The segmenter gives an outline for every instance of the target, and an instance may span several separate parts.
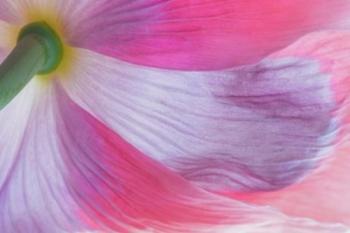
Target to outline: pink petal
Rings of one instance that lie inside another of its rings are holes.
[[[329,31],[330,32],[314,33],[300,40],[292,46],[285,50],[274,55],[274,57],[285,56],[298,56],[315,58],[321,61],[322,68],[332,75],[332,79],[333,87],[336,91],[336,96],[339,102],[345,102],[344,107],[337,113],[341,116],[340,120],[345,126],[339,136],[342,142],[330,154],[333,156],[327,161],[323,165],[320,169],[301,183],[280,191],[265,193],[247,194],[245,193],[232,196],[254,203],[271,205],[277,207],[286,213],[294,216],[309,217],[319,221],[344,223],[350,226],[350,186],[349,182],[350,178],[349,167],[350,169],[349,138],[349,130],[348,126],[350,118],[349,99],[348,97],[350,89],[349,81],[350,63],[349,57],[350,47],[350,33]]]
[[[70,96],[83,107],[116,131],[129,142],[144,153],[168,166],[187,179],[196,182],[205,188],[218,191],[229,190],[264,190],[277,189],[296,182],[315,168],[323,160],[334,143],[337,132],[337,117],[333,113],[337,108],[327,73],[321,71],[317,62],[311,59],[285,58],[266,59],[259,64],[222,71],[212,72],[184,72],[154,69],[133,65],[87,51],[80,51],[80,61],[75,64],[76,70],[66,82],[65,86]]]
[[[350,165],[349,147],[347,146],[340,148],[333,153],[334,158],[328,161],[314,174],[301,183],[279,191],[272,192],[250,193],[252,194],[243,193],[230,195],[230,196],[244,201],[250,203],[268,205],[278,208],[283,212],[291,216],[311,218],[323,222],[335,222],[350,225],[350,206],[349,202],[350,192],[350,187],[349,183],[350,177],[349,171]]]
[[[212,69],[223,68],[255,62],[268,54],[285,46],[308,32],[327,27],[333,27],[341,21],[347,19],[350,3],[346,0],[331,1],[327,0],[266,0],[262,2],[254,0],[194,0],[190,1],[180,0],[167,1],[163,0],[132,1],[112,0],[91,2],[95,7],[86,13],[87,17],[82,17],[81,23],[77,24],[71,39],[76,46],[91,49],[110,56],[120,58],[135,63],[166,68],[187,69]]]
[[[138,230],[175,233],[186,232],[283,232],[287,231],[300,232],[343,232],[347,230],[344,226],[319,224],[311,220],[288,218],[271,209],[245,205],[239,202],[208,193],[199,189],[141,153],[74,103],[59,86],[43,86],[32,82],[16,100],[9,105],[0,115],[4,127],[0,129],[1,140],[0,201],[1,212],[0,219],[0,229],[2,233],[25,232],[83,232],[89,230],[104,232],[134,232]]]

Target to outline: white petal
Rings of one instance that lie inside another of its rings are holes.
[[[0,163],[1,168],[0,173],[0,205],[1,215],[0,220],[1,232],[64,232],[79,225],[79,221],[74,219],[73,210],[76,208],[72,198],[68,195],[68,191],[63,177],[64,175],[62,168],[62,158],[57,146],[56,123],[52,104],[51,103],[53,96],[51,92],[42,93],[42,88],[33,80],[0,114],[0,118],[4,125],[0,128],[1,142],[0,154],[1,158]]]

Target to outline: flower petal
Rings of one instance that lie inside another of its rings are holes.
[[[13,40],[12,42],[13,37],[12,33],[12,29],[11,25],[4,21],[0,20],[0,61],[2,62],[6,56],[7,55],[8,55],[10,47],[11,49],[15,46],[15,42]]]
[[[349,171],[350,157],[348,145],[343,145],[333,153],[333,158],[325,163],[322,168],[299,184],[287,188],[282,190],[273,192],[248,193],[230,194],[231,197],[250,203],[273,206],[279,209],[284,213],[290,216],[303,217],[311,218],[321,222],[335,222],[345,224],[350,226],[350,206],[349,202],[350,192],[350,187],[349,183],[350,177]]]
[[[57,27],[64,36],[64,41],[78,47],[87,48],[114,57],[135,63],[166,68],[185,69],[210,69],[225,68],[255,62],[272,52],[286,46],[301,36],[311,31],[326,28],[349,27],[348,14],[350,8],[350,2],[346,0],[329,1],[325,0],[310,0],[306,2],[302,0],[266,0],[262,3],[254,0],[193,0],[189,1],[179,0],[139,0],[135,1],[111,0],[82,0],[78,1],[70,0],[61,1],[35,0],[2,0],[0,4],[0,19],[22,26],[34,20],[45,20]]]
[[[92,9],[86,12],[74,29],[74,34],[71,39],[74,45],[94,50],[104,54],[126,60],[135,63],[166,68],[187,69],[216,69],[256,62],[266,55],[287,45],[305,33],[325,27],[332,27],[346,19],[349,11],[350,3],[346,0],[331,1],[327,0],[266,0],[262,2],[253,0],[193,0],[189,1],[179,0],[168,1],[164,0],[130,1],[107,0],[103,1],[92,1]]]
[[[80,24],[80,18],[85,16],[84,12],[87,12],[91,7],[91,0],[63,0],[65,1],[57,0],[2,0],[0,3],[0,20],[3,20],[17,27],[21,27],[34,21],[44,21],[53,26],[55,30],[61,30],[67,38],[68,37],[73,30],[71,29],[76,23]],[[61,38],[65,40],[66,38]]]
[[[64,82],[69,94],[75,101],[115,130],[129,142],[141,151],[175,170],[185,178],[199,183],[204,187],[214,190],[266,190],[280,188],[295,182],[317,166],[333,143],[337,127],[336,118],[333,113],[336,107],[327,74],[321,71],[317,62],[310,59],[285,58],[268,59],[256,65],[215,72],[181,72],[148,68],[125,63],[87,51],[81,50],[79,55],[82,59],[74,66],[78,69]]]
[[[326,31],[324,32],[310,34],[285,50],[273,55],[275,57],[290,55],[299,56],[318,59],[322,65],[322,69],[328,72],[332,75],[332,84],[333,88],[336,92],[337,101],[344,103],[342,109],[337,113],[341,116],[340,120],[344,126],[339,136],[341,141],[331,153],[332,157],[324,163],[325,164],[312,175],[299,184],[295,185],[283,190],[269,193],[264,192],[252,194],[243,193],[232,196],[254,203],[274,206],[286,213],[294,216],[309,217],[319,221],[330,222],[337,222],[350,225],[350,202],[348,201],[350,196],[350,186],[349,182],[350,178],[349,168],[350,164],[349,141],[349,124],[350,116],[349,99],[350,87],[349,83],[350,63],[350,32],[344,32]]]
[[[36,94],[41,91],[38,86],[32,82],[0,113],[0,117],[2,124],[0,131],[1,138],[0,161],[1,168],[0,173],[0,231],[5,233],[16,232],[66,232],[68,227],[75,230],[71,225],[75,224],[79,225],[79,220],[72,222],[73,216],[67,213],[73,209],[77,208],[73,200],[69,197],[67,189],[60,166],[62,166],[62,161],[55,141],[56,137],[54,134],[55,121],[50,102],[50,95],[46,98],[39,99],[41,96]]]
[[[202,191],[156,162],[146,157],[74,103],[58,85],[50,85],[41,86],[33,81],[25,90],[23,94],[19,96],[0,114],[0,118],[6,127],[0,128],[2,168],[0,172],[0,204],[1,208],[0,223],[0,230],[5,233],[20,232],[82,232],[88,230],[94,230],[104,232],[133,232],[137,230],[174,233],[187,232],[262,232],[270,231],[279,232],[291,231],[296,232],[343,232],[347,230],[344,226],[319,224],[308,219],[290,219],[269,208],[251,206]],[[26,107],[24,112],[19,110],[23,103]],[[4,169],[4,165],[11,164],[8,169]]]
[[[32,95],[34,91],[32,87],[27,87],[24,91],[19,94],[12,102],[1,111],[0,116],[0,120],[2,124],[0,131],[0,183],[0,187],[2,187],[6,184],[8,175],[13,169],[13,164],[16,162],[18,149],[21,145],[23,135],[25,132],[28,120],[32,106],[33,99],[33,95]],[[11,142],[8,140],[11,139]]]

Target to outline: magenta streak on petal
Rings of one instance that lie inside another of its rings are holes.
[[[91,218],[98,217],[101,222],[118,231],[126,232],[122,224],[129,224],[144,228],[141,219],[156,220],[164,224],[168,222],[212,224],[230,222],[240,224],[248,219],[245,213],[237,212],[227,216],[219,211],[217,213],[211,205],[217,205],[210,200],[210,195],[201,192],[177,176],[142,154],[71,101],[61,91],[59,101],[60,115],[65,117],[59,121],[61,144],[61,152],[64,157],[69,174],[68,179],[73,194],[80,205],[86,208],[87,214],[92,214]],[[240,208],[237,202],[237,210]]]
[[[315,168],[327,155],[328,149],[332,147],[337,131],[337,116],[332,114],[336,108],[328,74],[321,71],[317,60],[289,57],[267,59],[255,65],[214,72],[183,72],[155,69],[133,65],[87,51],[81,51],[81,61],[76,64],[77,72],[72,74],[72,78],[65,83],[65,88],[73,99],[99,119],[115,130],[130,143],[145,154],[173,169],[187,179],[198,183],[203,187],[216,191],[231,190],[244,190],[249,191],[278,189],[297,182]],[[96,91],[99,95],[91,96]]]
[[[0,169],[1,184],[0,189],[0,233],[11,233],[84,232],[88,231],[113,232],[135,232],[137,228],[157,233],[204,232],[210,233],[236,232],[263,233],[267,232],[338,233],[347,231],[344,226],[319,224],[309,219],[291,219],[270,208],[248,205],[203,191],[157,162],[144,155],[71,100],[62,89],[54,83],[45,86],[39,85],[33,80],[20,96],[7,106],[4,112],[0,112],[0,118],[4,127],[0,127],[1,139],[0,156],[1,164],[12,169]],[[22,109],[22,105],[26,107],[22,114],[17,114],[16,109]],[[17,136],[15,140],[10,136]],[[21,122],[15,121],[22,118]]]
[[[341,232],[345,229],[340,226],[320,225],[309,220],[288,219],[267,208],[257,208],[224,198],[202,191],[158,163],[148,158],[69,99],[61,88],[55,88],[58,94],[57,101],[59,112],[58,124],[60,144],[60,151],[64,159],[66,167],[66,180],[70,193],[82,209],[84,214],[94,222],[93,226],[100,230],[102,226],[121,232],[131,232],[131,229],[140,229],[153,231],[174,233],[187,232],[234,232],[240,229],[249,232],[266,232],[266,230],[290,229],[301,230],[300,232],[310,232],[317,230],[326,232],[337,231]],[[260,224],[254,226],[255,222]]]
[[[350,2],[345,0],[330,1],[326,0],[264,0],[263,2],[254,0],[193,0],[189,1],[183,0],[142,0],[132,1],[109,0],[94,2],[95,7],[83,14],[87,17],[82,17],[75,26],[72,33],[71,41],[75,46],[87,48],[110,56],[140,64],[165,68],[186,69],[217,69],[256,62],[270,53],[286,46],[308,32],[329,27],[348,26],[342,22],[347,19],[350,6]]]

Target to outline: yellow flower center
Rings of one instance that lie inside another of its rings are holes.
[[[63,16],[58,15],[56,11],[52,8],[46,7],[45,9],[41,8],[32,8],[28,7],[31,9],[23,9],[22,19],[18,23],[9,25],[0,25],[4,36],[0,42],[2,47],[4,47],[10,51],[11,49],[15,47],[17,42],[18,36],[21,30],[24,26],[34,22],[44,22],[57,34],[61,41],[63,45],[63,57],[58,67],[52,72],[48,74],[41,75],[37,75],[41,80],[46,81],[56,77],[64,78],[73,69],[74,57],[76,57],[76,50],[72,47],[70,47],[68,42],[69,36],[67,32],[67,28],[64,27],[63,22]]]

